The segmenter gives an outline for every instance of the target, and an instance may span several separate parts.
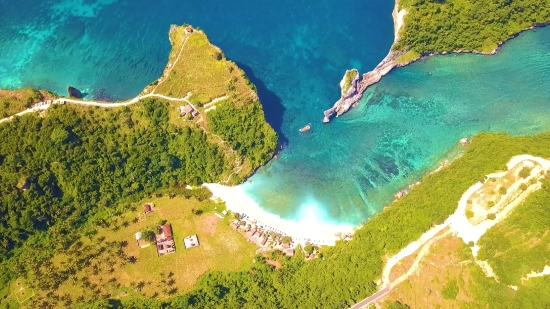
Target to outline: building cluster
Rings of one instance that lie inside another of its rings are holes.
[[[156,245],[157,253],[159,257],[176,251],[174,238],[170,224],[165,224],[163,225],[157,226],[157,232],[154,236],[154,242]],[[197,235],[192,235],[184,238],[183,241],[185,248],[187,249],[199,246],[199,243]],[[149,247],[150,243],[142,238],[142,232],[137,232],[135,235],[137,242],[138,247],[143,248]],[[145,215],[150,214],[154,212],[155,206],[153,203],[147,203],[143,205],[143,211]]]
[[[235,220],[230,224],[234,229],[243,231],[248,240],[257,244],[261,247],[282,250],[287,256],[293,256],[295,252],[293,242],[283,244],[283,239],[286,235],[282,232],[269,227],[258,224],[256,221],[244,218]]]
[[[52,104],[61,104],[61,105],[65,104],[65,101],[63,100],[56,101],[52,100],[46,100],[37,103],[31,106],[31,108],[40,107],[46,107]]]

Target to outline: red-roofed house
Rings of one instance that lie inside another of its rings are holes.
[[[163,255],[175,252],[175,244],[173,239],[173,235],[169,224],[164,224],[166,225],[159,226],[159,230],[160,234],[156,234],[155,236],[157,251],[159,257]]]

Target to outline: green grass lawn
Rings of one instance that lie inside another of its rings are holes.
[[[193,199],[161,197],[148,199],[136,204],[137,209],[114,218],[110,227],[100,228],[95,235],[81,238],[81,244],[74,244],[65,252],[57,254],[49,265],[43,266],[43,275],[49,276],[67,269],[75,269],[76,273],[67,276],[55,290],[50,290],[61,299],[55,307],[71,306],[72,303],[96,297],[117,297],[130,294],[141,294],[147,297],[163,297],[191,290],[201,275],[209,271],[234,271],[247,269],[251,266],[256,249],[255,245],[247,242],[244,236],[230,228],[227,219],[219,219],[213,212],[221,212],[225,205],[215,203],[209,200],[201,202]],[[158,257],[154,242],[147,248],[138,248],[135,236],[136,232],[157,226],[159,220],[166,220],[172,227],[177,252]],[[183,237],[197,234],[200,246],[186,250],[183,244]],[[145,216],[142,211],[142,205],[147,202],[155,203],[154,212]],[[44,298],[49,290],[42,290],[40,295]],[[127,259],[131,256],[136,257],[134,264]]]

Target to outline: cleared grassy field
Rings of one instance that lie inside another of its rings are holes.
[[[209,200],[200,202],[192,198],[188,200],[182,197],[171,198],[165,197],[148,199],[136,204],[136,209],[114,218],[109,227],[99,228],[96,234],[85,237],[65,251],[56,255],[50,264],[43,266],[40,274],[30,280],[37,281],[46,281],[50,284],[59,281],[59,285],[54,289],[36,289],[43,299],[59,298],[54,307],[65,307],[80,301],[97,297],[122,297],[133,294],[140,294],[147,297],[164,297],[191,290],[201,275],[209,271],[234,271],[247,269],[251,266],[256,249],[255,245],[247,242],[245,238],[230,227],[226,219],[221,219],[213,213],[223,211],[224,206]],[[165,220],[171,225],[177,252],[158,257],[154,242],[147,248],[138,248],[135,236],[136,232],[156,227],[160,220]],[[183,244],[183,237],[197,234],[200,246],[186,250]],[[142,210],[142,205],[147,202],[155,203],[154,213],[145,215]]]
[[[193,104],[200,106],[222,96],[227,95],[235,104],[243,104],[257,98],[254,87],[246,78],[243,71],[237,67],[235,63],[227,60],[220,49],[210,43],[207,36],[202,31],[196,30],[187,35],[184,27],[177,27],[169,34],[173,46],[169,58],[169,62],[161,78],[146,88],[147,92],[153,89],[155,93],[161,94],[173,97],[184,98],[190,91],[192,94],[189,99]]]

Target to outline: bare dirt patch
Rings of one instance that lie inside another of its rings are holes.
[[[267,259],[266,262],[267,264],[275,267],[275,269],[279,269],[281,267],[281,263],[278,261]]]
[[[214,235],[217,229],[217,226],[220,221],[220,219],[214,215],[210,214],[211,215],[203,216],[203,218],[198,221],[198,225],[201,233],[212,235]]]

